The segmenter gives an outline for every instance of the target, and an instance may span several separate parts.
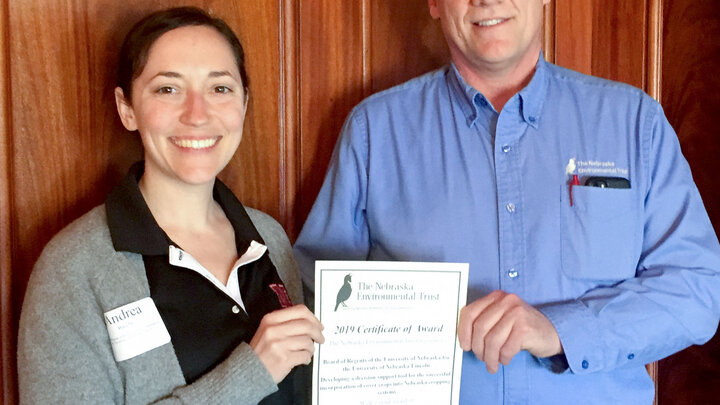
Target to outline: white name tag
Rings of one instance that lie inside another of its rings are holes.
[[[120,307],[104,313],[104,317],[116,361],[124,361],[170,342],[170,336],[152,299],[148,297]]]

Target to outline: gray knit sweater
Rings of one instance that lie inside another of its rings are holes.
[[[21,404],[59,403],[64,404],[94,403],[101,404],[142,404],[151,403],[174,404],[255,404],[278,388],[249,345],[241,343],[227,359],[192,384],[187,386],[171,343],[164,345],[122,362],[115,361],[103,316],[104,312],[150,296],[142,255],[114,251],[107,225],[105,207],[99,206],[71,224],[53,238],[45,248],[31,275],[20,319],[18,357],[19,384]],[[249,215],[269,249],[271,258],[294,303],[302,303],[302,289],[288,239],[282,227],[271,217],[256,210],[247,209]]]

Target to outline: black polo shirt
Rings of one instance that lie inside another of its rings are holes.
[[[229,296],[196,271],[170,264],[169,251],[170,245],[183,249],[170,240],[154,219],[139,189],[138,182],[144,170],[143,161],[132,166],[127,176],[110,194],[105,202],[109,228],[114,247],[118,251],[126,251],[143,255],[151,295],[169,332],[175,352],[187,383],[191,383],[223,361],[242,342],[250,342],[264,315],[288,304],[277,287],[283,284],[266,250],[261,258],[238,269],[237,276],[245,312]],[[238,255],[244,253],[253,241],[264,243],[242,205],[222,182],[216,180],[212,194],[233,226]],[[297,380],[300,374],[295,370],[279,384],[279,391],[265,398],[260,404],[285,404],[304,403],[304,388],[302,382]]]

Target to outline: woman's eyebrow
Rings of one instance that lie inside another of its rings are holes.
[[[235,79],[235,77],[230,71],[225,70],[221,71],[212,71],[208,73],[208,78],[229,77]],[[157,73],[154,77],[180,78],[184,77],[180,73],[172,71],[162,71]]]
[[[230,72],[226,70],[222,71],[213,71],[209,72],[208,77],[211,78],[223,77],[228,76],[234,79],[235,79],[235,76]]]
[[[172,71],[162,71],[158,73],[153,77],[159,77],[159,76],[171,78],[181,78],[182,76],[180,73]]]

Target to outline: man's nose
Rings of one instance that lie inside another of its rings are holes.
[[[184,104],[184,110],[181,118],[181,122],[187,125],[196,126],[201,125],[207,121],[208,115],[207,104],[203,94],[197,91],[190,91],[188,94]]]

